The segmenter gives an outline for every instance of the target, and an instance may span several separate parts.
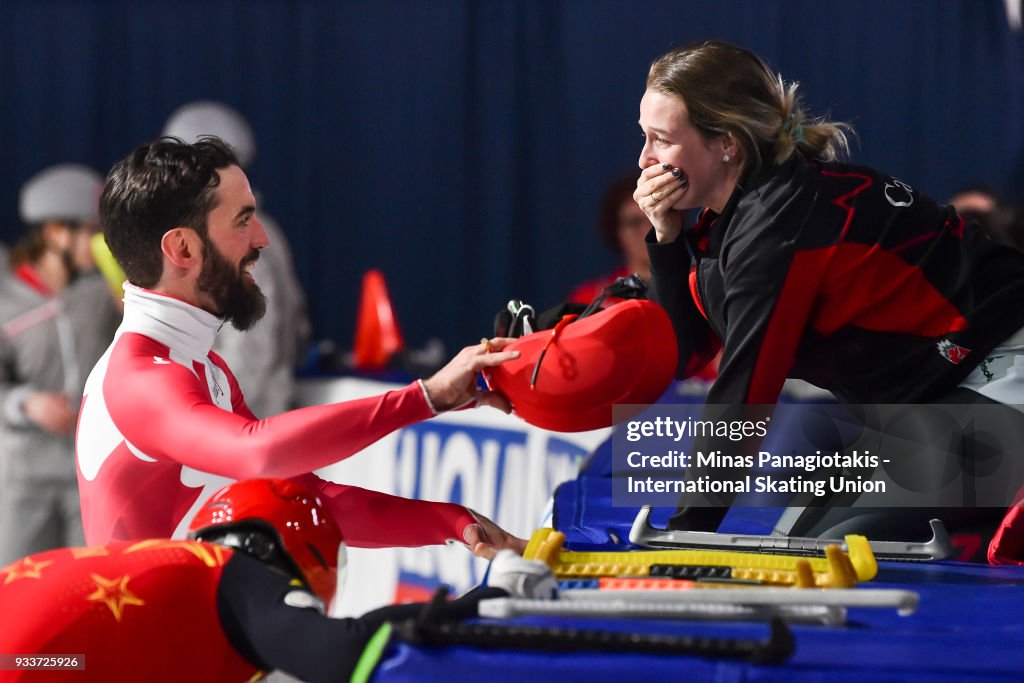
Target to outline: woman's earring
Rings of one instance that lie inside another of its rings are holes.
[[[724,153],[722,158],[723,162],[728,163],[731,159],[730,155],[728,153]]]

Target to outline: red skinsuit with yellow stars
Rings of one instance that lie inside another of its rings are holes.
[[[38,657],[84,655],[84,670],[32,671],[0,670],[0,683],[53,680],[80,683],[115,683],[121,681],[212,683],[245,683],[267,671],[281,670],[301,680],[349,680],[359,663],[369,640],[382,624],[415,618],[422,612],[423,604],[388,605],[356,618],[327,618],[324,604],[294,577],[245,554],[207,543],[154,539],[135,542],[120,542],[101,547],[56,550],[29,556],[0,570],[0,653]],[[451,621],[477,616],[479,600],[509,595],[498,587],[482,587],[437,606]]]
[[[0,570],[0,605],[6,618],[0,619],[0,653],[28,655],[85,655],[85,669],[60,671],[0,671],[0,681],[41,680],[98,681],[248,681],[260,672],[230,645],[218,619],[217,592],[224,566],[232,556],[232,550],[215,545],[189,541],[147,540],[135,543],[123,542],[102,547],[60,549],[29,556]]]

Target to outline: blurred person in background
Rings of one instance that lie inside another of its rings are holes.
[[[295,373],[311,334],[304,295],[295,273],[290,246],[278,223],[261,209],[257,214],[273,247],[262,252],[252,274],[267,298],[266,315],[252,330],[243,333],[230,326],[224,326],[218,335],[214,348],[235,372],[250,409],[259,417],[277,415],[293,407],[295,388]],[[255,157],[256,143],[252,128],[239,112],[219,102],[197,101],[182,106],[170,116],[162,133],[192,143],[207,135],[217,136],[232,147],[243,170],[249,167]]]
[[[570,295],[569,302],[587,305],[600,296],[605,288],[615,283],[618,279],[636,273],[646,282],[650,282],[651,275],[650,264],[645,238],[653,226],[633,197],[637,183],[637,174],[627,174],[617,178],[606,187],[601,198],[598,217],[598,228],[604,244],[623,259],[622,265],[607,275],[581,284]],[[721,356],[720,353],[694,375],[694,379],[703,382],[714,381]],[[610,295],[601,305],[606,307],[624,300]]]
[[[600,201],[598,220],[598,229],[603,243],[622,258],[622,265],[605,276],[583,283],[574,289],[569,300],[576,303],[588,304],[603,292],[604,288],[614,283],[618,278],[637,273],[647,282],[650,278],[650,264],[646,248],[645,237],[652,225],[633,198],[637,180],[636,174],[628,174],[615,179],[605,188]]]
[[[95,272],[89,240],[98,230],[98,201],[103,179],[93,169],[66,163],[46,169],[27,181],[20,190],[20,217],[29,228],[10,254],[11,274],[0,282],[0,501],[0,565],[24,555],[56,547],[83,544],[72,437],[86,375],[111,340],[119,317],[104,280]]]
[[[977,184],[978,185],[966,185],[953,194],[947,202],[951,206],[966,220],[977,222],[993,241],[1020,249],[1024,249],[1024,235],[1021,223],[1020,208],[1015,209],[1002,200],[997,192],[989,186]]]
[[[961,215],[966,217],[985,216],[992,213],[1000,204],[997,192],[989,186],[978,184],[964,186],[954,193],[946,203],[951,206]]]

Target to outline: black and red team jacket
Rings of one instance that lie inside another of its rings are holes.
[[[652,268],[652,297],[668,311],[679,340],[680,378],[696,373],[724,346],[719,375],[708,396],[708,404],[774,404],[787,377],[804,379],[851,403],[926,403],[953,389],[1000,343],[1024,325],[1024,252],[991,242],[979,228],[896,179],[862,166],[810,161],[796,155],[789,162],[748,170],[720,215],[705,209],[696,227],[670,243],[656,244],[653,231],[647,238]]]

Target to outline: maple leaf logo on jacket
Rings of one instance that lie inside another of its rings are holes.
[[[947,339],[943,339],[937,343],[937,347],[941,355],[948,361],[954,364],[960,364],[971,352],[971,350],[956,344]]]

